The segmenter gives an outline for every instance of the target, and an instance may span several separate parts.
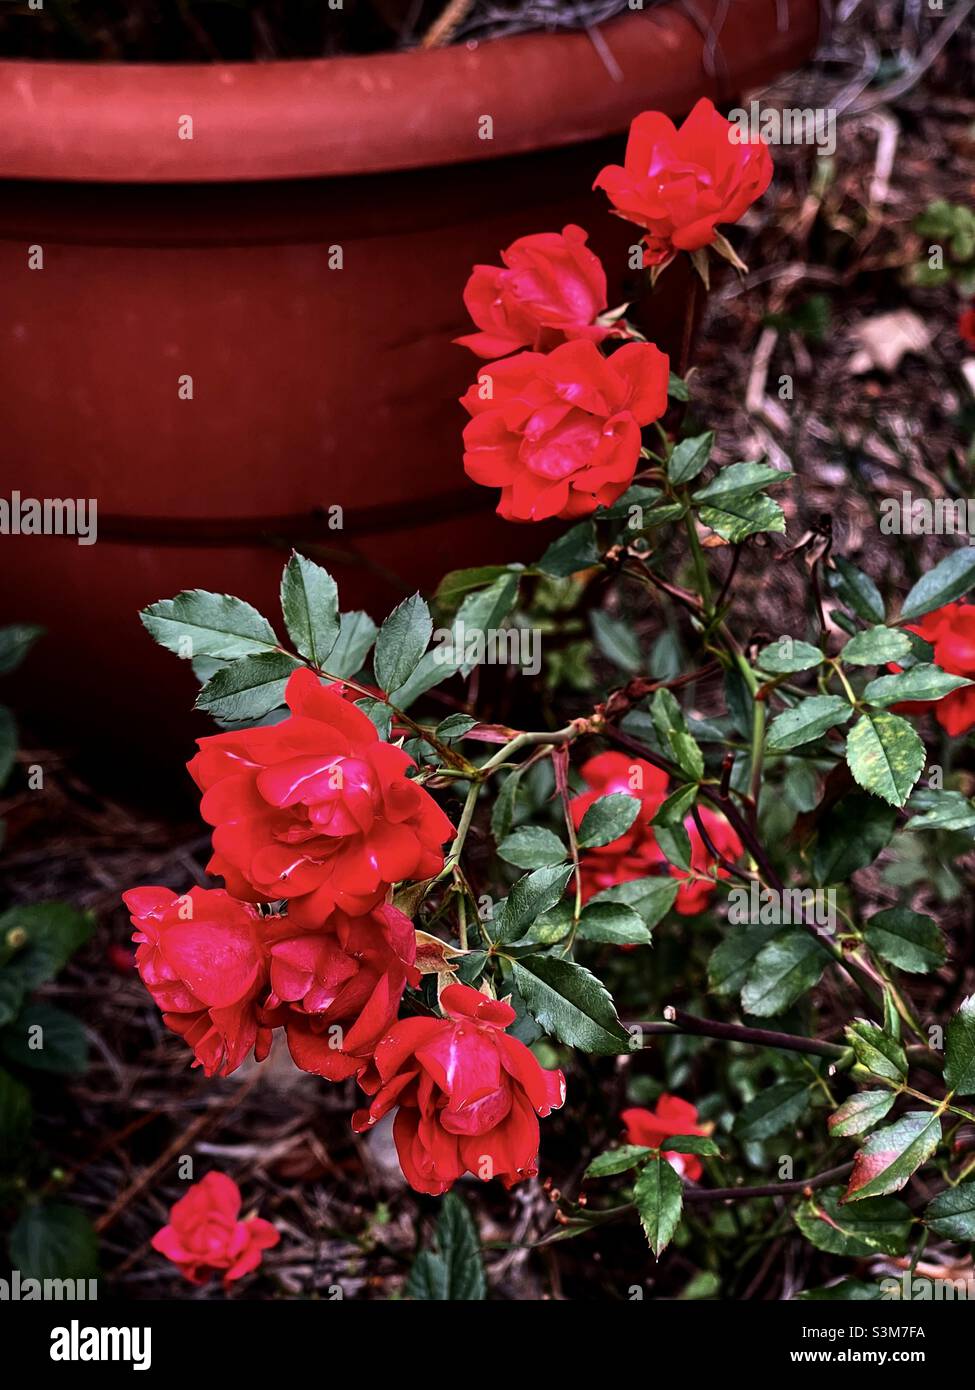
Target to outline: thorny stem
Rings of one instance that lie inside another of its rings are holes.
[[[639,1028],[649,1035],[683,1035],[709,1037],[714,1039],[811,1054],[837,1060],[844,1059],[850,1050],[839,1044],[769,1030],[707,1020],[669,1006],[664,1009],[664,1022],[642,1021],[623,1025],[632,1028]]]

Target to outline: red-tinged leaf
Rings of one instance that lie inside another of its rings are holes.
[[[902,1116],[892,1124],[874,1132],[865,1142],[855,1157],[853,1170],[843,1202],[884,1195],[901,1189],[934,1152],[941,1137],[941,1120],[939,1115],[930,1111],[912,1111]]]

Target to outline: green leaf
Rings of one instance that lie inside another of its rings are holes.
[[[205,656],[223,659],[234,659],[277,651],[280,645],[268,621],[251,605],[235,597],[197,589],[180,592],[175,598],[162,600],[150,605],[139,614],[143,624],[158,643],[186,659]]]
[[[658,1258],[673,1236],[679,1223],[683,1204],[683,1185],[680,1178],[667,1160],[660,1158],[646,1163],[641,1170],[634,1186],[634,1201],[646,1236],[654,1255]]]
[[[722,508],[729,501],[748,497],[768,486],[784,482],[793,476],[791,471],[781,470],[772,465],[758,462],[739,462],[723,468],[707,485],[693,493],[692,501],[696,504],[708,503]]]
[[[773,643],[765,647],[759,652],[757,663],[761,670],[774,674],[790,674],[813,668],[823,662],[823,655],[820,649],[806,642],[784,636]]]
[[[566,858],[567,850],[561,839],[550,830],[537,826],[528,825],[518,828],[498,845],[498,854],[507,862],[526,869],[533,869],[561,863]]]
[[[900,661],[911,654],[911,643],[906,633],[880,625],[876,625],[858,634],[849,640],[839,654],[844,662],[857,666],[879,665]]]
[[[655,1150],[649,1147],[630,1145],[622,1145],[615,1149],[604,1152],[593,1159],[585,1169],[584,1179],[613,1176],[640,1166]]]
[[[775,938],[761,950],[750,971],[741,994],[742,1008],[757,1018],[769,1017],[782,1012],[818,983],[829,957],[826,951],[812,935],[804,931],[790,931]]]
[[[834,1284],[800,1292],[794,1296],[796,1301],[876,1301],[885,1297],[884,1291],[878,1283],[868,1283],[861,1280],[845,1279]]]
[[[890,1125],[875,1131],[867,1138],[855,1157],[853,1169],[843,1202],[858,1201],[900,1190],[934,1152],[940,1140],[942,1131],[940,1115],[930,1111],[912,1111],[906,1113]]]
[[[478,1301],[486,1299],[486,1285],[477,1228],[465,1204],[456,1193],[451,1192],[444,1197],[436,1230],[436,1251],[422,1251],[415,1262],[407,1281],[406,1292],[409,1298],[427,1301]]]
[[[653,929],[671,909],[681,885],[676,878],[666,875],[628,881],[614,885],[595,894],[589,901],[589,908],[605,903],[621,903],[632,908],[640,917],[646,927]]]
[[[918,814],[913,815],[905,828],[911,830],[939,830],[950,831],[975,829],[975,804],[958,791],[944,791],[933,792],[926,790],[922,793],[917,793],[912,797],[909,810],[918,807]]]
[[[704,769],[703,755],[693,736],[689,734],[683,714],[677,701],[670,691],[662,688],[655,693],[651,706],[651,715],[658,738],[663,748],[669,749],[681,769],[690,780],[699,781],[703,775]]]
[[[866,1019],[856,1019],[846,1027],[845,1034],[860,1067],[871,1075],[899,1083],[907,1080],[908,1066],[905,1050],[899,1040],[892,1037],[876,1024]]]
[[[847,738],[846,761],[854,778],[860,786],[896,807],[904,806],[925,764],[926,752],[922,741],[908,721],[899,716],[888,713],[866,712],[854,726]]]
[[[956,550],[926,574],[911,588],[901,608],[901,621],[914,620],[963,596],[975,585],[975,548],[964,547]]]
[[[582,818],[577,837],[580,848],[597,848],[610,844],[628,831],[639,814],[642,804],[639,799],[626,793],[612,793],[597,799],[589,807]]]
[[[13,977],[9,970],[0,972],[0,1027],[4,1026],[15,1018],[21,1008],[26,991],[22,981]]]
[[[704,1157],[721,1157],[721,1152],[715,1140],[711,1137],[695,1135],[674,1135],[667,1138],[663,1146],[666,1153],[677,1153],[698,1155]]]
[[[698,475],[708,464],[715,436],[713,430],[703,434],[682,440],[674,447],[668,463],[668,474],[671,484],[680,485],[688,482]]]
[[[735,927],[711,954],[708,967],[709,989],[719,995],[729,995],[737,993],[741,990],[757,958],[763,949],[781,930],[780,925]]]
[[[514,980],[529,1012],[549,1035],[568,1046],[592,1053],[615,1055],[630,1051],[630,1036],[620,1023],[611,997],[600,981],[587,970],[573,962],[551,956],[534,956],[513,964]]]
[[[580,570],[589,568],[600,560],[600,551],[597,545],[594,523],[589,519],[575,525],[550,545],[537,564],[537,568],[545,574],[558,578],[566,578]]]
[[[683,824],[677,822],[667,823],[658,820],[655,815],[653,823],[655,837],[658,847],[670,864],[687,873],[691,872],[691,845],[689,835]],[[667,814],[666,802],[661,809]]]
[[[217,671],[200,690],[194,707],[224,723],[258,720],[284,703],[285,691],[289,676],[302,665],[297,659],[283,652],[272,652],[240,659]]]
[[[22,1276],[39,1280],[86,1279],[95,1277],[98,1272],[98,1241],[89,1220],[79,1208],[62,1203],[43,1203],[28,1206],[19,1218],[10,1235],[10,1253],[13,1266],[19,1269]]]
[[[882,1197],[865,1200],[854,1207],[842,1206],[842,1188],[836,1187],[814,1193],[801,1204],[794,1214],[796,1224],[802,1233],[816,1248],[834,1255],[857,1258],[881,1254],[895,1256],[905,1253],[913,1224],[910,1210],[896,1198]]]
[[[495,940],[503,944],[518,940],[537,918],[555,906],[561,898],[572,871],[572,865],[559,865],[540,868],[518,880],[496,912],[494,920]]]
[[[621,903],[604,902],[590,903],[581,914],[577,933],[579,938],[590,941],[619,945],[645,945],[650,943],[650,933],[639,915],[631,908]]]
[[[341,679],[354,677],[361,669],[376,637],[377,629],[371,618],[364,611],[351,611],[340,614],[338,636],[328,658],[328,674]]]
[[[30,1094],[27,1088],[5,1071],[0,1068],[0,1164],[7,1173],[14,1168],[28,1140],[32,1116]]]
[[[804,1081],[781,1081],[759,1092],[741,1111],[736,1118],[733,1126],[736,1136],[744,1143],[761,1142],[793,1126],[809,1105],[808,1083]]]
[[[785,516],[779,504],[762,492],[751,497],[725,500],[720,507],[708,505],[700,509],[699,516],[702,523],[730,543],[739,544],[752,535],[764,532],[784,533],[786,529]]]
[[[884,1090],[869,1090],[856,1093],[850,1097],[830,1115],[827,1122],[830,1135],[835,1139],[862,1135],[886,1116],[892,1107],[896,1098],[895,1092]]]
[[[772,753],[785,752],[821,737],[831,729],[846,723],[853,714],[853,708],[845,698],[833,695],[808,696],[793,708],[785,711],[773,720],[767,734],[767,752]]]
[[[596,645],[605,657],[621,670],[629,674],[636,674],[643,667],[643,658],[638,640],[630,625],[622,620],[597,609],[590,612],[590,620]]]
[[[967,678],[949,674],[932,664],[919,664],[906,671],[879,677],[868,683],[863,692],[863,700],[876,705],[888,706],[901,701],[937,701],[953,691],[972,684]]]
[[[320,669],[324,668],[339,634],[338,590],[335,581],[325,569],[297,552],[293,552],[283,571],[281,589],[281,604],[287,630],[298,652]]]
[[[521,771],[516,769],[507,776],[495,800],[491,815],[491,830],[496,842],[503,840],[510,832],[516,809],[516,800],[520,783]]]
[[[435,593],[435,598],[440,607],[452,611],[456,609],[464,598],[470,593],[494,582],[508,571],[505,565],[488,565],[451,571],[441,581]]]
[[[669,373],[668,394],[671,398],[683,402],[687,402],[690,398],[689,389],[685,380],[673,372]]]
[[[31,647],[46,632],[43,627],[27,624],[15,624],[0,627],[0,675],[9,674],[18,667]]]
[[[924,1214],[925,1223],[938,1237],[959,1242],[975,1241],[975,1182],[967,1182],[952,1188],[948,1188],[933,1199],[928,1205]]]
[[[43,1002],[33,1002],[21,1011],[14,1022],[0,1032],[0,1050],[7,1061],[34,1070],[59,1074],[81,1074],[86,1070],[88,1062],[88,1044],[84,1028],[79,1021],[65,1011]]]
[[[71,957],[91,936],[94,925],[90,914],[81,912],[64,903],[49,902],[11,908],[0,916],[0,942],[9,941],[9,934],[19,929],[26,935],[26,942],[17,949],[3,968],[3,978],[15,981],[23,990],[30,991],[52,979],[67,963]]]
[[[833,561],[834,568],[827,570],[827,582],[840,600],[862,619],[873,624],[883,624],[885,615],[885,608],[881,594],[873,580],[843,557],[835,557]]]
[[[487,635],[500,629],[517,601],[520,578],[520,572],[507,571],[495,582],[483,589],[468,595],[461,605],[454,624],[455,654],[464,657],[457,664],[464,675],[468,675],[479,662],[480,653],[461,650],[469,645],[471,636]],[[517,631],[512,631],[512,638],[518,636]]]
[[[383,623],[376,640],[373,663],[377,684],[388,694],[393,693],[403,686],[416,669],[432,635],[432,622],[427,604],[418,593],[398,605]]]
[[[950,1020],[946,1031],[945,1048],[945,1085],[950,1091],[963,1096],[975,1094],[975,993],[964,1000],[956,1014]]]
[[[944,941],[934,918],[905,908],[893,908],[874,914],[866,923],[864,936],[871,949],[895,967],[909,973],[924,973],[937,968],[944,963],[946,953]]]
[[[898,812],[868,795],[854,792],[840,800],[820,825],[817,842],[813,856],[813,870],[818,885],[844,883],[856,872],[872,863],[892,839]]]
[[[462,714],[451,714],[437,726],[435,732],[437,739],[443,742],[452,742],[462,739],[469,731],[477,726],[478,720],[470,716]]]

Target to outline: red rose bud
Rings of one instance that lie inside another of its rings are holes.
[[[632,482],[641,450],[641,428],[662,416],[666,410],[670,360],[650,344],[628,344],[605,359],[591,341],[565,343],[547,355],[527,351],[486,366],[460,402],[472,417],[464,431],[464,470],[475,483],[502,489],[497,512],[508,520],[539,521],[554,517],[569,519],[584,516],[617,500]]]
[[[677,1172],[691,1181],[698,1181],[704,1172],[698,1156],[665,1150],[666,1141],[676,1136],[707,1136],[713,1127],[698,1125],[698,1111],[694,1105],[676,1096],[661,1094],[654,1111],[642,1108],[631,1108],[622,1112],[621,1118],[625,1126],[625,1139],[628,1144],[662,1149],[664,1157]]]
[[[915,633],[932,646],[934,663],[949,674],[975,680],[975,605],[959,602],[953,602],[925,615],[918,624],[907,624],[907,630]],[[953,690],[939,701],[922,701],[900,702],[890,708],[899,713],[920,714],[932,711],[941,727],[953,738],[963,734],[975,725],[975,685]],[[890,671],[898,672],[902,668],[890,663]]]
[[[503,1031],[516,1019],[513,1008],[457,983],[444,989],[440,1000],[447,1018],[408,1018],[397,1023],[375,1048],[375,1075],[360,1082],[374,1097],[368,1109],[355,1112],[352,1128],[362,1133],[395,1107],[394,1138],[404,1176],[415,1190],[441,1196],[467,1171],[484,1180],[499,1176],[507,1188],[536,1174],[539,1139],[538,1115],[545,1116],[564,1102],[565,1088],[562,1072],[543,1069],[526,1046]]]
[[[333,912],[322,932],[297,931],[287,918],[269,918],[265,941],[269,950],[271,993],[261,1014],[262,1023],[285,1028],[292,1059],[300,1069],[337,1081],[362,1072],[381,1037],[393,1026],[405,986],[419,984],[419,972],[415,969],[416,937],[412,922],[392,905],[382,905],[363,918],[350,918],[340,911]]]
[[[590,790],[574,797],[569,806],[577,829],[587,809],[598,798],[614,792],[624,792],[641,799],[641,809],[629,830],[607,845],[585,851],[581,861],[582,892],[585,901],[597,893],[625,882],[665,873],[682,881],[674,906],[680,915],[694,915],[705,909],[716,884],[689,875],[669,862],[658,844],[651,822],[667,794],[668,776],[645,761],[616,752],[606,752],[587,761],[579,770]],[[698,810],[709,841],[718,854],[729,860],[737,860],[744,851],[739,838],[721,814],[703,805]],[[729,871],[719,866],[701,834],[694,817],[689,815],[683,823],[691,844],[692,873],[727,878]]]
[[[606,274],[597,256],[586,247],[587,233],[577,226],[567,225],[561,233],[543,233],[519,238],[500,255],[505,267],[476,265],[464,291],[464,304],[480,331],[454,340],[484,358],[499,358],[522,347],[546,351],[570,339],[587,338],[598,343],[610,333],[612,329],[595,325],[595,318],[608,307]]]
[[[226,1285],[259,1267],[264,1251],[280,1241],[279,1231],[268,1221],[257,1217],[241,1220],[239,1215],[242,1199],[238,1186],[231,1178],[221,1172],[210,1172],[172,1206],[169,1223],[153,1235],[152,1247],[175,1264],[190,1283],[201,1284],[217,1273],[222,1274],[222,1282]]]
[[[663,265],[679,251],[693,252],[709,245],[717,238],[717,224],[736,222],[767,189],[773,173],[772,160],[764,141],[741,142],[740,130],[719,114],[709,98],[700,98],[679,129],[661,112],[644,112],[631,123],[624,166],[606,165],[593,184],[606,192],[618,215],[645,228],[645,266]]]
[[[167,1026],[185,1039],[206,1075],[228,1075],[240,1065],[257,1042],[260,1054],[266,1055],[270,1034],[258,1028],[257,1001],[266,990],[266,971],[259,933],[261,919],[253,907],[235,901],[224,890],[206,890],[195,887],[182,897],[163,887],[141,887],[122,894],[135,928],[136,965]]]
[[[382,900],[394,882],[431,876],[443,867],[442,845],[454,828],[429,794],[405,775],[415,762],[400,748],[381,741],[369,717],[321,683],[311,671],[300,668],[289,679],[285,696],[292,716],[275,725],[202,738],[188,769],[202,791],[201,814],[215,828],[209,872],[222,876],[234,897],[256,902],[287,898],[290,922],[315,931],[336,908],[354,916],[368,912]]]

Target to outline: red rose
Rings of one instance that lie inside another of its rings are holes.
[[[975,348],[975,301],[963,310],[958,318],[957,330],[959,337],[970,347]]]
[[[718,223],[733,223],[766,191],[772,176],[772,160],[764,142],[739,142],[732,138],[737,129],[718,113],[710,100],[701,97],[679,129],[661,112],[646,112],[636,117],[630,127],[624,166],[606,165],[593,185],[604,189],[620,216],[646,229],[645,266],[662,265],[681,250],[691,252],[714,242]]]
[[[586,247],[587,233],[577,226],[567,225],[561,233],[544,233],[519,238],[500,254],[505,267],[476,265],[464,290],[464,303],[480,332],[454,340],[484,358],[497,358],[523,347],[544,351],[570,339],[585,338],[599,342],[611,332],[611,328],[595,326],[594,319],[607,308],[607,280],[599,258]]]
[[[444,989],[440,1000],[448,1018],[408,1018],[397,1023],[375,1048],[376,1076],[361,1083],[374,1097],[368,1109],[355,1112],[352,1126],[358,1133],[367,1129],[398,1105],[393,1134],[403,1172],[413,1189],[439,1196],[467,1171],[484,1180],[499,1176],[508,1188],[537,1172],[539,1129],[536,1115],[544,1116],[562,1105],[565,1093],[563,1073],[543,1069],[526,1046],[503,1031],[516,1019],[512,1007],[457,983]]]
[[[222,1282],[226,1285],[259,1267],[263,1251],[279,1243],[280,1234],[270,1222],[255,1216],[242,1221],[239,1216],[242,1199],[238,1186],[231,1178],[221,1172],[210,1172],[173,1205],[168,1223],[152,1237],[152,1247],[176,1265],[189,1282],[202,1284],[215,1273],[222,1272]]]
[[[975,681],[975,605],[958,602],[953,602],[924,616],[918,624],[907,625],[907,630],[914,632],[934,648],[934,663],[950,674],[964,677]],[[922,701],[902,702],[891,707],[897,712],[922,714],[932,710],[938,722],[951,737],[959,736],[975,725],[975,685],[954,690],[938,701]],[[898,672],[902,668],[892,663],[889,669]]]
[[[464,469],[475,483],[502,489],[497,512],[508,520],[538,521],[557,516],[566,519],[581,517],[617,500],[632,482],[641,450],[641,427],[661,417],[666,411],[669,358],[650,344],[628,344],[605,359],[591,341],[565,343],[547,355],[527,351],[487,366],[461,402],[473,418],[464,429]]]
[[[258,1025],[257,1002],[266,987],[266,972],[259,934],[261,919],[252,907],[235,901],[224,890],[206,890],[195,887],[181,897],[163,887],[141,887],[122,894],[135,928],[136,965],[167,1026],[186,1040],[207,1075],[228,1075],[240,1065],[257,1042],[259,1053],[265,1056],[271,1035]]]
[[[412,922],[392,905],[381,905],[362,918],[350,918],[338,910],[328,918],[327,929],[318,932],[296,931],[287,918],[272,918],[264,940],[269,950],[271,993],[261,1014],[262,1023],[285,1027],[290,1053],[298,1068],[337,1081],[362,1072],[378,1041],[394,1023],[405,986],[419,983],[419,972],[415,969],[416,937]]]
[[[643,1108],[631,1108],[622,1112],[621,1118],[625,1126],[626,1143],[645,1147],[662,1148],[666,1141],[676,1136],[708,1136],[711,1131],[712,1125],[700,1126],[697,1122],[699,1113],[694,1105],[676,1096],[661,1094],[654,1111]],[[677,1172],[691,1181],[699,1181],[703,1170],[698,1156],[663,1150],[663,1155]]]
[[[587,761],[579,771],[590,789],[574,798],[569,807],[577,829],[588,807],[598,798],[616,791],[638,796],[643,804],[630,830],[605,846],[585,851],[581,861],[583,900],[615,885],[665,872],[683,881],[675,902],[676,911],[682,915],[694,915],[704,910],[714,889],[714,883],[697,878],[669,863],[657,842],[651,822],[667,794],[668,776],[645,761],[616,752],[606,752]],[[710,841],[721,856],[733,861],[743,853],[740,840],[723,816],[703,805],[698,810]],[[691,867],[694,874],[728,878],[728,871],[718,866],[703,839],[693,816],[688,815],[683,823],[691,843]]]
[[[302,667],[290,677],[285,695],[292,716],[275,725],[202,738],[188,769],[202,791],[201,814],[215,828],[209,872],[222,876],[233,896],[254,902],[287,898],[291,923],[317,930],[336,907],[354,916],[371,911],[397,880],[425,878],[443,867],[441,847],[454,828],[430,795],[405,775],[416,764],[402,749],[381,741],[369,718]]]

